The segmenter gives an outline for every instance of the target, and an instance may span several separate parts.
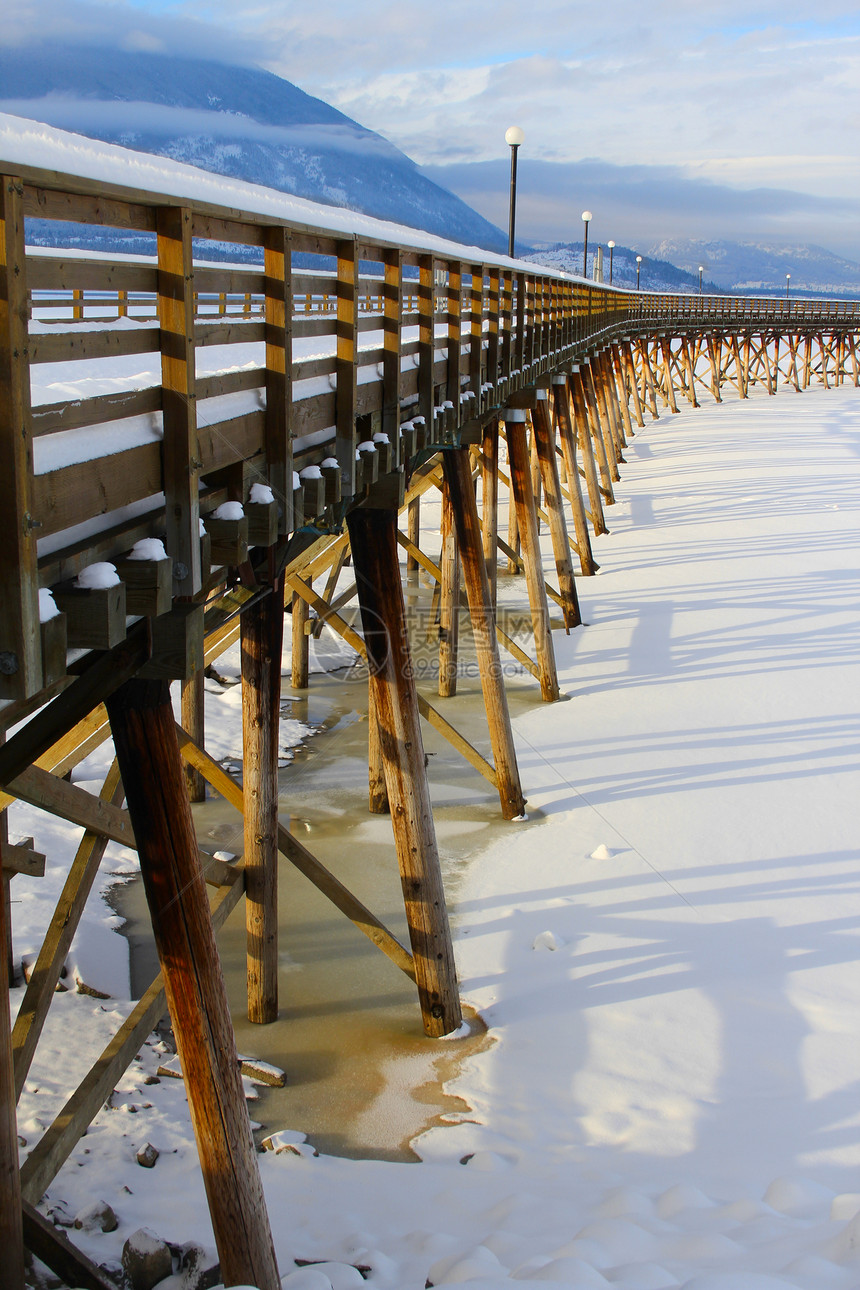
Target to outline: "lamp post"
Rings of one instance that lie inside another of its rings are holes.
[[[510,209],[509,214],[509,246],[508,251],[510,258],[514,257],[514,247],[516,203],[517,165],[518,149],[524,139],[524,134],[521,128],[517,126],[512,126],[506,131],[505,138],[511,149]]]
[[[637,292],[640,288],[640,281],[641,265],[643,257],[641,255],[637,255],[636,259],[637,269],[637,273],[636,286]]]
[[[584,223],[584,236],[583,265],[582,276],[587,278],[587,258],[588,236],[588,227],[589,223],[593,217],[589,210],[584,210],[581,217]]]
[[[698,266],[698,272],[699,278],[698,285],[699,293],[701,296],[702,292],[703,266]]]
[[[786,298],[789,299],[790,285],[790,277],[791,277],[790,273],[786,273]]]
[[[615,242],[611,240],[607,243],[610,253],[609,278],[609,284],[611,285],[613,281],[613,259]]]

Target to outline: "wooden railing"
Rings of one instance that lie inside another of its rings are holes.
[[[0,554],[0,591],[7,609],[0,624],[0,698],[33,695],[45,686],[36,591],[71,579],[93,560],[116,558],[142,536],[162,535],[173,563],[172,595],[188,599],[202,595],[208,574],[199,523],[227,498],[245,503],[253,481],[267,482],[276,499],[255,540],[264,544],[313,520],[339,523],[347,507],[385,477],[395,499],[416,452],[477,440],[483,424],[512,398],[614,334],[688,328],[856,328],[860,303],[672,295],[611,289],[500,257],[474,258],[473,248],[350,237],[264,215],[101,185],[58,174],[27,170],[2,178],[0,294],[0,503],[5,537]],[[154,259],[34,253],[24,247],[24,217],[84,222],[157,235]],[[214,264],[210,244],[233,245],[257,264]]]

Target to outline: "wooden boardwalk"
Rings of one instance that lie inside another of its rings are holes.
[[[17,727],[0,749],[0,851],[4,875],[0,943],[9,945],[9,885],[45,866],[35,844],[9,845],[4,807],[17,798],[78,824],[83,836],[13,1029],[0,1019],[0,1282],[14,1290],[23,1286],[23,1242],[74,1285],[105,1286],[103,1276],[62,1243],[33,1209],[154,1025],[168,1007],[183,1067],[224,1279],[276,1290],[277,1274],[213,934],[244,897],[248,935],[248,1010],[260,1024],[277,1017],[277,870],[280,857],[295,865],[414,982],[427,1035],[452,1033],[462,1020],[420,730],[428,721],[482,774],[508,820],[525,810],[500,660],[507,652],[534,678],[536,702],[558,699],[550,603],[568,632],[581,624],[576,579],[596,572],[591,536],[604,532],[626,444],[646,419],[733,387],[738,395],[858,381],[858,303],[666,295],[616,290],[468,249],[342,236],[258,214],[118,188],[34,169],[3,176],[0,209],[0,736]],[[284,608],[292,609],[293,686],[306,687],[308,637],[324,620],[368,660],[369,810],[391,815],[410,936],[405,946],[277,819],[277,736]],[[109,839],[137,848],[163,970],[18,1171],[15,1109],[83,906]],[[244,760],[241,784],[207,753],[202,703],[203,669],[241,640]],[[405,548],[408,569],[422,568],[437,583],[440,703],[418,692],[410,663],[400,560]],[[26,216],[130,230],[153,237],[153,257],[52,255],[25,248]],[[199,852],[188,803],[208,786],[244,815],[244,856],[231,866]],[[470,616],[487,717],[486,747],[473,747],[456,726],[457,627],[462,597]],[[498,559],[526,579],[533,637],[531,651],[507,635],[496,618]],[[117,756],[98,798],[63,777],[111,735]],[[420,499],[441,494],[443,539],[439,562],[419,547]],[[554,569],[546,576],[538,548],[541,521],[551,533]],[[500,490],[507,489],[511,521],[506,537],[498,531]],[[182,726],[173,721],[169,683],[182,685]],[[340,612],[357,597],[362,631]],[[0,1017],[8,1015],[8,970],[2,971]],[[354,578],[346,592],[335,591],[348,561]]]

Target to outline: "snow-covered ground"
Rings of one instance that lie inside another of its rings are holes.
[[[462,1122],[434,1128],[415,1143],[420,1165],[268,1153],[260,1159],[284,1285],[296,1290],[330,1290],[364,1283],[347,1265],[369,1266],[368,1283],[389,1290],[468,1282],[485,1287],[616,1287],[620,1290],[855,1290],[860,1284],[860,1007],[858,847],[858,512],[860,508],[860,393],[844,388],[754,397],[650,421],[631,443],[608,534],[594,544],[600,576],[578,582],[588,627],[554,637],[565,703],[534,706],[514,721],[521,771],[532,814],[458,869],[454,935],[463,996],[485,1019],[496,1042],[466,1062],[452,1089],[473,1109]],[[118,1212],[118,1231],[74,1234],[97,1260],[117,1260],[124,1239],[143,1223],[170,1240],[213,1244],[180,1082],[142,1083],[160,1056],[150,1044],[50,1189],[48,1201],[73,1213],[101,1197]],[[100,1002],[71,992],[59,996],[21,1108],[20,1132],[31,1144],[130,1004],[120,998]],[[30,951],[75,837],[66,826],[15,806],[11,827],[49,853],[49,877],[13,883],[16,949]],[[71,957],[88,985],[117,986],[117,940],[96,897]],[[223,756],[236,753],[229,736],[218,736],[217,704],[235,721],[231,692],[212,695],[211,725]],[[152,1171],[135,1164],[135,1151],[149,1140],[163,1153]],[[68,1050],[68,1034],[77,1020],[92,1039],[92,1052]],[[332,1260],[328,1267],[295,1268],[294,1258]],[[106,869],[132,867],[115,849]],[[508,579],[504,595],[525,595]]]

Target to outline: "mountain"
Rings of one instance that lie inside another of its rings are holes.
[[[698,268],[692,273],[667,261],[650,256],[643,256],[640,268],[640,285],[643,290],[695,293],[699,290]],[[580,275],[583,268],[583,242],[555,244],[528,250],[528,258],[548,267]],[[637,285],[637,251],[626,247],[616,246],[613,253],[613,286],[631,288]],[[589,243],[587,271],[589,278],[593,277],[597,248]],[[609,250],[603,245],[603,282],[609,284]],[[717,292],[723,289],[705,277],[701,288],[706,292]]]
[[[654,243],[648,247],[648,255],[669,260],[695,274],[699,264],[705,266],[705,272],[721,288],[744,294],[786,292],[786,275],[790,273],[790,289],[792,293],[843,297],[860,295],[860,264],[836,255],[818,246],[798,244],[774,244],[751,241],[740,242],[670,239]]]
[[[239,179],[361,212],[464,243],[498,251],[507,249],[506,235],[453,194],[424,176],[413,162],[389,142],[298,87],[262,69],[165,54],[46,43],[26,48],[0,49],[0,110],[137,150],[154,153]]]

